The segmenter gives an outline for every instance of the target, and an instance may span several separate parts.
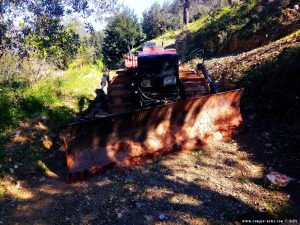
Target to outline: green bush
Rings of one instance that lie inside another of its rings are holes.
[[[80,44],[79,35],[75,33],[74,27],[71,23],[65,27],[60,25],[60,20],[53,20],[53,24],[55,24],[55,28],[53,33],[49,32],[49,33],[40,34],[32,33],[25,37],[24,42],[27,46],[27,51],[31,50],[37,53],[38,57],[51,63],[56,66],[60,68],[67,68],[68,64],[72,62],[76,57],[78,50],[81,45]]]
[[[19,114],[20,107],[19,107],[17,99],[13,90],[11,89],[5,88],[5,89],[0,87],[0,132],[2,131],[16,122],[20,115]]]

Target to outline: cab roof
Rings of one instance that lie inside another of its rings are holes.
[[[139,57],[147,56],[160,55],[177,55],[177,53],[176,49],[166,49],[154,47],[152,48],[147,48],[143,49],[143,51],[139,53]]]

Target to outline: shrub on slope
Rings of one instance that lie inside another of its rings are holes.
[[[252,0],[230,7],[226,7],[218,10],[210,17],[203,18],[190,24],[187,29],[177,36],[177,47],[181,55],[186,55],[194,49],[197,48],[203,48],[213,53],[224,53],[237,52],[249,50],[263,45],[278,39],[287,35],[298,29],[300,25],[300,13],[292,7],[299,2],[298,1],[292,0],[276,0],[271,3],[264,3],[264,1]]]

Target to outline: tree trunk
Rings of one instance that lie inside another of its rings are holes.
[[[183,21],[185,27],[188,23],[189,21],[189,14],[190,4],[190,0],[185,0],[184,4],[183,15]]]
[[[45,55],[42,61],[42,62],[39,63],[39,66],[35,79],[34,78],[35,82],[39,81],[42,77],[42,75],[41,71],[42,67],[45,63],[46,62],[46,58]]]

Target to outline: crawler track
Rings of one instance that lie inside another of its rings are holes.
[[[131,87],[131,72],[125,69],[121,69],[123,70],[118,70],[116,76],[112,77],[112,82],[108,86],[108,113],[121,113],[129,111],[133,109],[133,101]],[[179,77],[183,87],[182,98],[186,100],[203,96],[209,95],[210,91],[208,83],[205,78],[201,77],[195,72],[189,69],[185,68],[180,68]]]
[[[111,113],[120,113],[124,112],[129,111],[132,109],[133,99],[132,101],[131,84],[131,77],[129,71],[128,71],[124,69],[122,70],[118,70],[116,76],[112,78],[112,81],[108,86],[107,96],[108,100],[108,112]]]
[[[205,79],[206,78],[202,78],[195,72],[185,68],[180,68],[180,70],[179,77],[183,85],[184,91],[185,99],[190,99],[203,96],[208,95],[210,92],[209,88],[208,83]]]

